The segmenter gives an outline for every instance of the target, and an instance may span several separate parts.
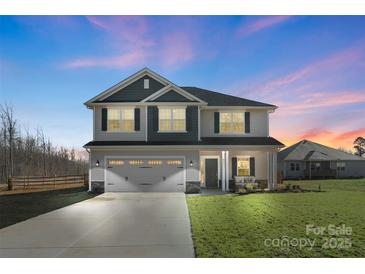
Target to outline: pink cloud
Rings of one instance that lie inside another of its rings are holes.
[[[180,32],[169,35],[163,39],[163,44],[161,52],[162,60],[164,64],[169,67],[188,62],[194,58],[194,52],[192,42],[190,38],[185,32]]]
[[[120,68],[124,68],[134,66],[140,66],[144,64],[147,57],[146,53],[141,50],[132,51],[118,56],[99,58],[81,58],[70,61],[63,65],[65,68],[69,68],[73,69],[78,68],[97,67]]]
[[[143,66],[147,66],[150,61],[156,61],[168,68],[172,68],[183,65],[192,60],[195,55],[195,48],[191,37],[195,35],[191,31],[169,32],[160,34],[157,37],[153,36],[146,18],[139,16],[87,16],[86,18],[93,27],[104,32],[106,36],[105,41],[106,46],[114,47],[115,56],[97,57],[82,57],[67,62],[61,67],[66,68],[108,67],[111,68],[122,68],[139,65]]]
[[[365,90],[360,90],[358,91],[350,91],[328,92],[324,92],[310,93],[299,95],[298,101],[292,102],[283,102],[280,104],[279,115],[300,114],[308,111],[312,112],[316,109],[324,110],[322,109],[326,108],[341,106],[351,104],[365,103]]]
[[[362,128],[354,130],[344,132],[341,134],[337,136],[332,140],[335,142],[345,142],[343,141],[351,142],[351,141],[353,142],[356,138],[360,136],[365,137],[365,127],[363,128]]]
[[[149,29],[148,24],[145,18],[141,16],[86,16],[86,18],[92,25],[109,33],[113,36],[114,39],[121,39],[128,43],[132,43],[138,47],[149,46],[153,44],[152,40],[147,38],[147,34]]]
[[[329,131],[330,130],[325,130],[318,128],[315,128],[307,130],[304,134],[303,134],[299,136],[295,137],[299,140],[309,139],[308,140],[327,138],[329,136],[333,135],[333,132]]]
[[[238,28],[236,34],[240,37],[244,37],[249,35],[266,29],[272,27],[276,25],[284,22],[290,19],[291,16],[268,16],[261,19],[259,19],[253,22],[246,24],[243,25]]]

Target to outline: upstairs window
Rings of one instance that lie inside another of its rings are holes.
[[[149,89],[149,79],[144,79],[144,89]]]
[[[134,130],[134,108],[130,108],[116,109],[112,108],[114,109],[108,109],[108,125],[107,127],[109,132],[133,132]]]
[[[243,134],[245,129],[244,122],[244,112],[220,112],[220,127],[219,132],[225,134]]]
[[[159,108],[159,131],[164,132],[173,132],[186,131],[186,109],[184,108]]]

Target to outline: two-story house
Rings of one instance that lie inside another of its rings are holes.
[[[269,114],[275,111],[276,106],[194,87],[180,87],[149,69],[145,68],[96,96],[84,104],[93,111],[93,140],[83,146],[89,151],[90,161],[89,188],[103,187],[106,192],[119,191],[171,191],[184,192],[192,186],[211,188],[220,188],[227,192],[232,186],[232,180],[237,176],[243,177],[249,176],[267,184],[267,188],[275,188],[277,175],[277,152],[284,145],[269,135]]]

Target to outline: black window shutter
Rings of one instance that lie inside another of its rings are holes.
[[[134,115],[135,123],[134,128],[135,126],[135,131],[140,131],[140,108],[135,108],[134,111]]]
[[[214,112],[214,133],[219,133],[219,131],[220,117],[219,112]]]
[[[102,131],[107,131],[107,118],[108,120],[107,115],[108,115],[107,108],[102,108],[102,121],[101,121],[102,123],[101,128],[102,126]]]
[[[234,176],[237,176],[237,157],[233,157],[232,160],[232,178],[234,178]]]
[[[192,109],[191,107],[187,107],[186,110],[186,131],[191,131],[192,117]]]
[[[250,133],[250,112],[245,112],[245,133]]]
[[[152,107],[153,109],[153,123],[154,127],[153,127],[156,132],[159,130],[159,112],[158,107]]]
[[[255,176],[255,159],[254,157],[250,157],[250,176]]]

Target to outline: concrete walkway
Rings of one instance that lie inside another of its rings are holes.
[[[184,193],[105,193],[97,197],[68,206],[5,228],[0,230],[0,257],[194,257],[193,242],[192,244],[190,222]]]

